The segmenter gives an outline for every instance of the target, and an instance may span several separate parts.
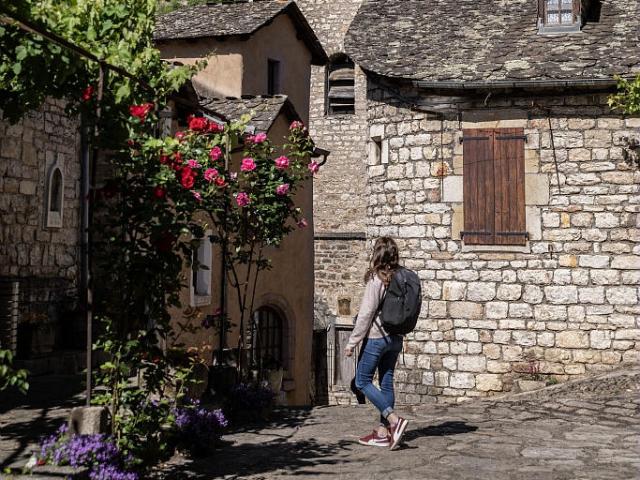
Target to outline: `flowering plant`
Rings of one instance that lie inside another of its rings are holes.
[[[228,422],[221,409],[212,410],[205,408],[197,400],[180,407],[176,408],[174,413],[178,444],[182,448],[189,451],[195,455],[206,454],[214,446],[218,443],[224,430],[228,426]]]
[[[231,389],[227,399],[226,410],[232,418],[236,418],[247,417],[253,419],[263,418],[266,410],[270,409],[273,405],[276,394],[269,386],[259,383],[240,383]]]
[[[135,472],[131,471],[128,459],[124,458],[112,438],[108,436],[99,434],[91,435],[78,435],[68,436],[67,427],[64,423],[54,434],[44,439],[41,444],[40,450],[36,457],[37,464],[48,464],[61,466],[68,465],[74,467],[88,467],[90,480],[138,480],[138,476]]]

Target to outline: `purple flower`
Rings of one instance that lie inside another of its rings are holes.
[[[188,405],[178,408],[174,411],[175,415],[175,422],[180,443],[187,448],[198,451],[206,451],[221,438],[223,430],[228,426],[228,422],[221,409],[213,410],[202,407],[198,401],[193,401]]]

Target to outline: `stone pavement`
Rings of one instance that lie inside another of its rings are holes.
[[[72,407],[83,404],[83,389],[82,384],[83,376],[50,375],[30,379],[30,390],[26,396],[14,391],[0,392],[0,470],[11,465],[22,466],[26,463],[32,451],[37,448],[40,438],[55,431],[61,424],[65,422]]]
[[[404,448],[396,451],[357,445],[357,438],[374,425],[372,407],[323,407],[290,411],[269,425],[237,432],[224,436],[230,442],[209,459],[191,461],[178,456],[166,465],[157,477],[166,480],[227,478],[270,479],[293,476],[315,479],[417,479],[568,480],[640,480],[640,366],[599,375],[586,381],[575,381],[535,392],[455,405],[432,405],[415,408],[407,416],[411,421]]]
[[[357,445],[357,437],[373,427],[375,418],[372,407],[322,407],[281,411],[272,423],[232,432],[224,437],[227,443],[210,458],[194,461],[176,456],[154,475],[155,479],[167,480],[224,478],[271,479],[293,476],[303,476],[310,479],[373,479],[448,480],[473,479],[512,480],[640,480],[640,365],[599,375],[583,381],[575,381],[534,392],[454,405],[426,405],[403,411],[411,420],[404,447],[396,452]],[[0,467],[25,461],[40,436],[52,432],[64,421],[71,407],[82,403],[81,377],[43,377],[35,380],[28,398],[3,392],[0,397]]]

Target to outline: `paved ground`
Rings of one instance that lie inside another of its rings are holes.
[[[269,479],[297,476],[313,479],[337,478],[360,479],[458,480],[462,479],[555,480],[640,480],[640,366],[606,374],[584,381],[560,385],[535,393],[451,406],[429,405],[406,412],[411,421],[404,448],[396,452],[357,445],[357,437],[373,426],[374,417],[372,407],[323,407],[282,412],[273,423],[230,433],[224,438],[229,442],[209,458],[193,462],[177,455],[154,478],[167,480],[230,478]],[[0,465],[7,465],[26,458],[35,440],[43,434],[53,431],[63,420],[71,406],[82,402],[81,387],[78,377],[51,377],[35,381],[29,398],[3,394],[0,400]]]
[[[232,443],[219,450],[213,458],[194,462],[177,457],[165,467],[163,479],[188,479],[236,478],[267,479],[295,476],[316,479],[342,478],[349,479],[410,479],[455,480],[466,479],[518,480],[533,479],[575,480],[590,479],[640,480],[640,367],[598,377],[589,381],[560,385],[536,394],[523,394],[506,398],[451,406],[427,406],[415,409],[408,417],[411,421],[404,448],[396,451],[358,445],[355,440],[373,424],[372,407],[327,407],[291,412],[276,422],[263,428],[233,433],[224,438]]]
[[[67,420],[67,416],[70,410],[74,406],[83,404],[81,376],[70,376],[50,375],[45,377],[38,377],[30,380],[31,388],[26,396],[14,391],[10,392],[0,392],[0,470],[11,465],[24,465],[32,452],[37,446],[39,440],[43,435],[51,433]]]

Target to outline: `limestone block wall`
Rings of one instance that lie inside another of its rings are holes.
[[[369,160],[368,238],[387,234],[399,240],[405,265],[417,271],[423,280],[424,302],[418,328],[405,342],[405,364],[397,371],[398,401],[406,403],[484,396],[511,389],[515,379],[536,377],[558,380],[623,363],[640,361],[640,248],[639,243],[640,173],[625,162],[623,136],[640,137],[640,118],[624,117],[608,110],[605,95],[570,95],[551,92],[538,96],[497,95],[492,98],[461,96],[440,116],[409,109],[409,105],[442,105],[442,97],[410,90],[400,91],[370,82],[369,123],[371,136],[382,135],[388,154]],[[517,127],[525,128],[527,229],[531,237],[525,247],[466,247],[458,234],[463,227],[462,196],[462,128]]]
[[[77,118],[68,118],[64,111],[64,103],[59,101],[48,101],[38,110],[28,113],[18,124],[12,125],[3,120],[0,112],[0,276],[39,277],[55,277],[65,279],[75,283],[78,271],[79,228],[80,220],[80,164],[79,157],[80,141]],[[51,167],[56,161],[61,168],[64,180],[63,222],[61,228],[45,228],[46,182]]]
[[[325,66],[312,66],[310,118],[309,128],[311,136],[318,145],[331,151],[328,161],[314,180],[314,201],[316,301],[315,323],[318,328],[324,328],[331,320],[350,321],[350,315],[340,317],[338,301],[347,299],[352,307],[353,314],[357,313],[357,308],[363,288],[361,278],[366,267],[364,233],[366,224],[367,186],[366,176],[367,122],[366,77],[356,65],[355,100],[355,115],[325,115],[325,92],[326,70]],[[299,5],[330,56],[344,52],[343,42],[345,34],[362,0],[301,0]]]

